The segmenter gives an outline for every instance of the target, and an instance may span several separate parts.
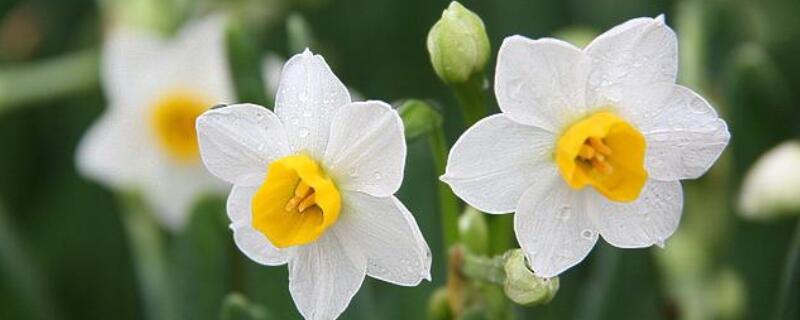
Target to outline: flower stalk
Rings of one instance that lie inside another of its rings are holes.
[[[447,185],[441,181],[437,181],[437,189],[439,197],[439,205],[442,216],[442,223],[444,242],[444,248],[449,248],[458,241],[458,202],[455,196]],[[448,148],[442,126],[440,125],[434,128],[432,133],[429,137],[429,143],[433,157],[434,166],[438,176],[444,174],[446,166]]]
[[[420,100],[411,99],[402,103],[398,108],[398,112],[403,120],[406,140],[412,141],[423,136],[427,135],[428,141],[433,159],[433,163],[437,176],[444,173],[449,149],[442,125],[441,115],[429,104]],[[445,251],[458,241],[458,202],[455,196],[446,184],[440,181],[436,184],[439,201],[439,207],[442,218],[442,230]]]
[[[462,111],[462,114],[464,118],[465,126],[471,126],[486,115],[485,92],[485,78],[483,73],[481,73],[472,75],[466,82],[452,85],[451,88],[456,96]]]
[[[132,259],[139,283],[140,291],[145,307],[148,319],[173,319],[177,317],[176,305],[171,287],[169,286],[170,280],[167,269],[161,235],[158,226],[148,211],[140,196],[134,193],[119,194],[119,201],[122,208],[122,220],[132,255]]]

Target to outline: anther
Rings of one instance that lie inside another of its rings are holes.
[[[612,154],[612,150],[599,139],[594,137],[590,137],[588,140],[591,145],[597,152],[606,156],[608,156]]]
[[[595,158],[591,160],[592,167],[602,173],[608,175],[612,173],[613,173],[613,168],[609,163],[604,161],[604,160],[597,158]]]
[[[305,183],[301,180],[298,184],[295,189],[294,196],[301,199],[306,197],[313,191],[310,186]]]
[[[586,144],[583,144],[580,149],[579,152],[579,157],[580,157],[585,160],[588,160],[594,157],[595,153],[595,150],[590,146]]]
[[[315,205],[316,205],[315,198],[315,194],[313,193],[307,197],[300,202],[298,209],[299,212],[303,212],[307,209]]]
[[[294,196],[288,200],[284,209],[287,211],[293,211],[296,207],[299,212],[303,212],[308,208],[316,204],[314,194],[314,190],[308,185],[301,180],[297,185],[294,192]]]

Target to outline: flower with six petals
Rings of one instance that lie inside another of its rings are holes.
[[[332,72],[323,58],[307,50],[288,60],[282,70],[275,100],[275,112],[253,104],[238,104],[210,110],[198,117],[196,125],[203,162],[212,174],[234,185],[228,199],[227,208],[236,244],[243,253],[256,262],[271,266],[288,264],[290,292],[301,314],[308,319],[332,319],[342,313],[363,282],[365,275],[399,285],[412,286],[430,277],[430,251],[412,215],[394,195],[402,182],[406,151],[402,122],[396,111],[382,101],[352,102],[347,89]]]
[[[677,65],[677,40],[675,34],[660,17],[632,19],[600,35],[583,50],[563,41],[547,38],[533,40],[520,36],[507,37],[499,50],[495,78],[495,93],[502,113],[487,117],[468,129],[452,147],[443,179],[458,196],[477,209],[494,214],[514,212],[515,234],[533,269],[539,276],[556,276],[585,258],[601,235],[611,245],[622,248],[636,248],[660,245],[675,231],[679,223],[683,201],[680,180],[697,178],[706,172],[719,156],[730,138],[727,127],[707,101],[691,90],[676,84]]]
[[[215,104],[233,101],[235,97],[227,63],[224,28],[225,20],[219,15],[188,24],[174,39],[165,40],[158,36],[120,26],[109,31],[102,52],[102,82],[109,104],[107,110],[88,132],[79,145],[76,162],[81,173],[107,186],[117,189],[137,189],[143,193],[145,201],[152,207],[161,223],[173,229],[178,229],[184,224],[187,214],[198,197],[207,192],[223,192],[226,187],[207,172],[201,164],[194,125],[196,117]]]

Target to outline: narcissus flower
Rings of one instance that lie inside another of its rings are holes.
[[[466,131],[452,148],[443,181],[447,182],[458,196],[474,207],[486,212],[499,214],[515,211],[515,234],[535,273],[547,277],[555,276],[581,261],[601,236],[612,245],[623,248],[636,248],[662,244],[678,227],[683,201],[680,180],[700,177],[713,164],[727,144],[730,136],[725,123],[704,99],[689,89],[675,84],[678,64],[676,35],[660,18],[639,18],[628,21],[599,36],[583,50],[563,41],[548,38],[533,40],[520,36],[506,37],[499,51],[495,81],[495,91],[502,113],[485,118]]]
[[[213,105],[235,100],[228,69],[224,36],[224,19],[218,15],[189,25],[171,40],[139,31],[116,27],[108,32],[102,53],[102,82],[109,104],[107,110],[81,141],[76,160],[80,173],[114,189],[138,189],[153,208],[161,222],[172,229],[182,226],[192,205],[202,193],[212,191],[224,192],[225,186],[207,172],[201,164],[196,134],[194,127],[196,117]]]
[[[288,264],[291,294],[301,314],[308,319],[332,319],[342,313],[361,285],[365,275],[399,285],[413,286],[430,277],[431,254],[412,215],[394,195],[402,182],[406,151],[402,122],[397,112],[382,101],[353,102],[346,88],[332,72],[322,57],[306,51],[291,58],[283,68],[275,102],[275,112],[253,104],[238,104],[208,111],[196,120],[201,156],[208,170],[221,179],[234,184],[227,206],[235,241],[240,250],[254,261],[266,265]]]

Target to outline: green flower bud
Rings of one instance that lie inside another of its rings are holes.
[[[434,291],[429,300],[428,307],[428,319],[435,320],[448,320],[453,319],[453,314],[449,304],[446,288],[441,287]]]
[[[398,112],[403,121],[405,129],[405,137],[407,141],[412,141],[431,132],[436,128],[441,125],[442,121],[441,115],[429,104],[420,100],[411,99],[404,102],[398,108]]]
[[[469,206],[467,206],[466,210],[459,218],[458,224],[459,236],[465,248],[470,252],[475,254],[484,255],[488,254],[489,239],[487,222],[483,214],[476,209]]]
[[[490,55],[490,44],[482,21],[479,16],[464,7],[454,0],[444,12],[440,20],[434,24],[428,35],[427,46],[435,72],[446,83],[451,85],[465,83],[474,75],[482,74]]]
[[[556,277],[547,279],[536,276],[528,266],[523,252],[519,248],[506,253],[506,260],[504,268],[506,275],[504,286],[504,290],[509,299],[519,304],[529,306],[547,303],[553,299],[557,292],[559,287],[559,279]]]
[[[800,208],[800,155],[800,141],[788,141],[770,150],[759,158],[746,174],[739,199],[739,209],[745,217],[753,219],[766,219],[788,214],[800,214]]]

